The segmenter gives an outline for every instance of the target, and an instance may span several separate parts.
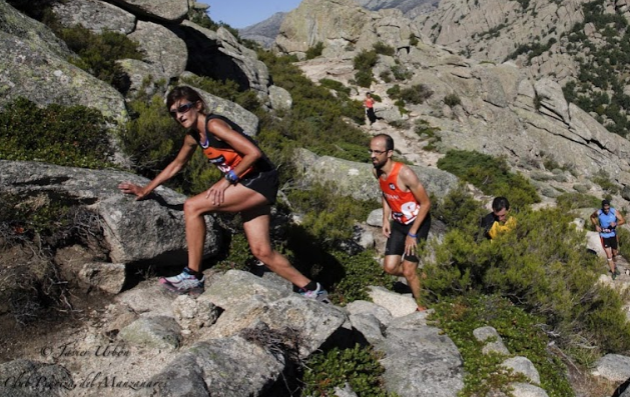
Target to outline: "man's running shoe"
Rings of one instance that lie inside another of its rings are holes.
[[[166,288],[171,291],[181,294],[198,294],[203,293],[205,277],[200,280],[188,272],[188,268],[185,268],[179,275],[171,277],[164,277],[159,279],[159,282]]]
[[[615,275],[618,276],[621,274],[618,268],[615,268]]]
[[[301,289],[299,293],[306,298],[311,299],[313,299],[320,302],[326,303],[330,303],[330,300],[328,299],[328,295],[327,291],[323,289],[319,283],[317,283],[317,287],[316,289],[311,291],[312,290]]]
[[[617,276],[617,275],[616,271],[611,271],[611,276],[612,280],[615,280]]]

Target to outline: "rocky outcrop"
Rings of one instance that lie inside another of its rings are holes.
[[[129,181],[142,185],[149,183],[147,179],[123,172],[106,170],[91,170],[56,166],[34,162],[20,162],[0,161],[0,192],[13,194],[25,198],[38,196],[49,201],[53,200],[65,206],[85,206],[98,214],[106,243],[109,249],[109,259],[114,263],[125,263],[150,261],[153,266],[181,264],[186,262],[186,245],[184,229],[183,206],[186,197],[167,188],[159,187],[147,200],[135,201],[133,197],[121,193],[116,186],[123,181]],[[205,251],[206,255],[216,254],[220,246],[219,236],[216,232],[212,218],[206,217],[207,230]]]
[[[307,184],[314,183],[327,184],[339,194],[347,194],[358,200],[370,200],[380,203],[381,195],[377,182],[373,174],[373,168],[372,164],[352,162],[327,156],[318,156],[305,149],[298,149],[294,161],[294,165],[302,174],[302,181]],[[447,172],[433,168],[418,166],[411,166],[428,192],[440,197],[445,195],[457,186],[458,180],[455,176]]]
[[[409,20],[403,17],[401,11],[394,9],[383,10],[377,13],[370,12],[360,7],[352,0],[337,0],[324,2],[319,0],[304,0],[299,7],[286,15],[274,47],[278,51],[303,57],[306,50],[320,42],[324,45],[324,56],[330,58],[341,56],[349,56],[346,52],[350,49],[358,51],[371,49],[374,43],[381,42],[394,48],[409,47],[409,36],[413,33]]]
[[[48,48],[35,45],[30,41],[0,31],[0,50],[4,55],[0,61],[0,108],[19,97],[24,97],[41,106],[53,103],[69,106],[80,104],[100,110],[103,115],[121,121],[126,121],[127,115],[124,100],[121,94],[111,86],[73,65]]]
[[[188,0],[112,0],[112,2],[125,9],[135,14],[143,16],[144,18],[157,19],[167,22],[177,22],[182,20],[188,13]]]
[[[120,32],[118,33],[129,34],[135,29],[136,17],[132,14],[120,8],[104,2],[96,0],[70,0],[53,4],[53,11],[63,26],[69,26],[80,25],[97,33],[101,33],[105,31]]]
[[[130,39],[138,43],[140,50],[144,52],[144,60],[155,68],[161,74],[153,77],[164,77],[168,80],[178,76],[186,70],[188,59],[188,51],[186,43],[170,30],[164,26],[150,22],[139,21],[134,31],[129,36]],[[168,51],[164,50],[168,47]]]
[[[72,56],[71,52],[63,41],[56,37],[44,24],[27,17],[12,7],[4,0],[0,0],[0,31],[25,41],[33,43],[34,46],[43,48],[53,53],[59,57],[64,58]]]
[[[583,20],[582,5],[587,1],[579,0],[564,1],[560,3],[541,0],[533,0],[528,2],[484,0],[469,2],[462,0],[442,0],[436,11],[419,16],[415,20],[424,37],[428,37],[433,43],[445,46],[479,60],[489,60],[501,63],[521,45],[537,42],[545,44],[552,38],[557,41],[562,34],[573,28],[573,24]],[[549,61],[539,60],[538,70],[547,68]]]

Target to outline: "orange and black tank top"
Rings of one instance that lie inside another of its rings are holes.
[[[379,176],[378,180],[384,197],[392,211],[392,218],[396,221],[405,225],[413,222],[418,215],[420,206],[415,197],[411,191],[402,191],[397,184],[398,176],[403,163],[394,162],[392,169],[386,179]]]
[[[202,149],[209,162],[215,165],[224,174],[228,173],[236,167],[243,159],[242,155],[235,150],[227,143],[218,139],[211,133],[207,129],[208,122],[212,119],[219,119],[227,123],[233,130],[242,135],[251,142],[258,147],[257,143],[248,135],[244,131],[240,126],[224,116],[211,114],[206,117],[205,125],[206,127],[206,142],[201,142],[198,133],[191,131],[190,134],[197,142]],[[259,172],[269,171],[275,169],[275,165],[264,155],[251,166],[239,175],[239,180],[248,174],[252,175]]]

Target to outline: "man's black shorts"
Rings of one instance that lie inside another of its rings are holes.
[[[603,238],[605,237],[600,237],[601,242],[603,247],[606,248],[610,248],[616,250],[618,249],[618,245],[617,236],[612,236],[614,237],[609,237]]]
[[[402,224],[396,221],[391,221],[391,232],[386,244],[385,255],[403,255],[405,251],[405,240],[408,233],[413,224],[413,222],[407,225]],[[427,214],[418,231],[417,232],[417,241],[423,240],[427,239],[431,223],[431,219],[430,214]],[[415,255],[404,257],[404,260],[411,262],[418,263],[420,259]]]

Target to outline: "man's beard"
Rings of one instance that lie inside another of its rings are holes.
[[[384,166],[386,162],[373,162],[373,167],[378,170],[379,170]]]

